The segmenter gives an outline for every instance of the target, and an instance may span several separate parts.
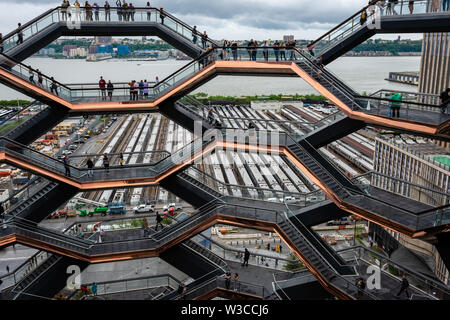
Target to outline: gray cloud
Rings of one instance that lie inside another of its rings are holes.
[[[246,39],[253,38],[257,39],[280,38],[284,34],[293,34],[298,38],[312,39],[319,36],[352,14],[366,4],[368,0],[226,0],[159,0],[150,2],[155,7],[163,7],[169,12],[191,25],[197,25],[202,30],[207,30],[209,35],[217,39],[227,38],[232,39]],[[0,0],[0,32],[6,33],[14,28],[19,21],[23,23],[32,19],[52,7],[58,6],[62,1],[48,0]],[[128,0],[137,7],[145,5],[146,0]],[[114,6],[115,0],[108,0]],[[94,0],[101,3],[105,0]],[[69,0],[73,4],[74,0]]]
[[[261,0],[232,0],[222,1],[200,0],[171,0],[169,1],[150,1],[153,6],[158,7],[162,6],[171,13],[176,14],[212,17],[219,19],[238,20],[242,23],[246,23],[251,26],[260,26],[264,27],[264,21],[278,21],[282,26],[282,23],[311,23],[315,22],[326,23],[338,23],[358,9],[368,1],[362,0],[322,0],[318,1],[310,0],[298,0],[294,1],[288,0],[283,1]],[[62,1],[48,0],[18,0],[8,1],[0,1],[6,5],[10,3],[29,5],[44,5],[55,6],[59,5]],[[133,2],[135,6],[144,6],[147,1],[137,1],[129,0],[129,2]],[[110,0],[110,3],[114,3],[114,0]],[[99,0],[102,4],[103,0]]]

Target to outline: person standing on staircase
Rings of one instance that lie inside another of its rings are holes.
[[[117,0],[116,3],[116,7],[118,19],[120,21],[122,21],[122,5],[121,0]]]
[[[57,97],[58,95],[58,86],[56,82],[52,76],[51,78],[51,82],[52,80],[50,87],[51,93],[56,95]]]
[[[99,21],[99,12],[100,8],[98,4],[96,3],[93,4],[94,13],[95,21]]]
[[[210,109],[209,107],[208,114],[208,122],[209,124],[213,124],[214,120],[213,111],[212,106]]]
[[[447,108],[450,103],[450,88],[445,89],[440,95],[441,103],[441,113],[445,114],[447,112]]]
[[[158,229],[158,225],[160,225],[163,230],[164,226],[162,224],[162,218],[158,211],[156,213],[156,222],[155,231],[159,230]]]
[[[18,23],[17,33],[18,37],[18,39],[16,43],[18,45],[23,43],[23,32],[21,23]]]
[[[63,160],[64,165],[65,169],[65,175],[69,177],[71,177],[70,171],[69,160],[68,156],[66,154]]]
[[[160,14],[161,24],[164,25],[164,20],[166,16],[163,9],[164,8],[160,8]]]
[[[245,247],[244,256],[244,261],[242,265],[243,266],[245,267],[246,265],[248,268],[248,261],[250,257],[250,253],[248,249],[246,248]]]
[[[38,80],[38,85],[43,88],[43,76],[39,69],[37,69],[36,72],[37,72]]]
[[[109,80],[107,84],[108,98],[109,96],[110,101],[112,101],[113,92],[114,88],[113,83],[112,85],[111,80]]]
[[[205,50],[207,46],[207,39],[208,37],[206,32],[205,30],[201,37],[202,43],[202,48]]]
[[[86,163],[86,164],[88,168],[88,177],[93,177],[93,170],[94,164],[92,160],[90,159],[92,158],[88,158],[88,159]]]
[[[399,93],[395,93],[389,98],[392,100],[391,104],[392,112],[392,117],[400,117],[400,110],[402,98],[402,95]]]
[[[101,94],[102,100],[106,100],[106,82],[101,75],[99,82],[99,87],[101,91]]]
[[[409,287],[409,283],[407,279],[405,274],[403,274],[402,279],[402,281],[400,289],[396,296],[399,297],[402,292],[405,292],[406,295],[409,300],[410,296],[408,289]]]
[[[105,1],[104,7],[105,11],[105,21],[111,21],[111,15],[110,11],[111,7],[108,1]]]
[[[123,152],[120,152],[119,157],[119,162],[121,167],[123,167],[124,163],[124,161]]]
[[[324,67],[322,57],[321,55],[317,61],[317,79],[320,83],[321,76],[323,72]]]
[[[146,7],[147,21],[151,21],[151,7],[150,2],[147,2]]]
[[[192,34],[193,40],[192,40],[195,45],[197,42],[198,36],[197,38],[197,33],[196,26],[194,26],[192,32]]]
[[[109,163],[108,154],[106,153],[104,153],[103,160],[103,164],[107,174],[109,174]]]
[[[228,267],[226,274],[224,275],[225,281],[225,285],[226,289],[230,289],[231,277],[231,273],[229,268]]]

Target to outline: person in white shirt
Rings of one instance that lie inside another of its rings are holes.
[[[134,84],[134,100],[138,100],[138,95],[139,83],[136,81]]]
[[[147,2],[146,7],[147,11],[146,9],[147,17],[147,21],[150,21],[151,19],[151,7],[150,2]]]

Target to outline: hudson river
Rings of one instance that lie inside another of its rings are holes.
[[[189,62],[185,61],[168,60],[147,62],[143,61],[130,61],[114,59],[98,62],[87,62],[83,60],[74,60],[42,58],[29,58],[24,63],[40,70],[45,74],[63,83],[97,83],[100,76],[113,82],[127,82],[131,80],[143,80],[154,81],[156,75],[161,80]],[[413,57],[342,57],[326,66],[333,72],[358,92],[372,93],[380,89],[402,89],[406,91],[416,91],[418,87],[385,81],[390,71],[418,71],[420,67],[420,56]],[[282,94],[308,94],[316,92],[305,82],[299,78],[227,76],[220,76],[199,88],[195,92],[205,92],[211,95],[247,95]],[[9,99],[24,98],[24,96],[0,84],[0,99]]]

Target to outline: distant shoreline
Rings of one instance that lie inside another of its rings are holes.
[[[421,57],[421,55],[389,55],[391,56],[385,55],[354,55],[356,56],[349,55],[345,55],[340,57],[341,58],[372,58],[387,57],[392,58],[397,57],[401,58],[408,57]],[[43,58],[61,60],[85,60],[86,58],[87,57],[73,58],[65,58],[61,57],[59,58],[47,56],[43,56],[40,55],[36,56],[32,56],[29,58]],[[110,59],[117,60],[126,60],[128,59],[143,58],[139,56],[134,56],[136,57],[122,57],[124,58],[117,57],[113,57]],[[156,61],[163,60],[178,60],[175,58],[169,58],[165,59],[159,59]],[[180,58],[180,61],[188,61],[193,59],[185,60],[181,60]]]

